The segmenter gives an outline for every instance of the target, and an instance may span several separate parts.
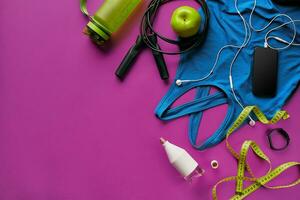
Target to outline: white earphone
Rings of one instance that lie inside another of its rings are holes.
[[[254,0],[254,4],[251,11],[248,23],[243,16],[238,8],[238,0],[235,0],[235,8],[241,19],[242,19],[245,31],[245,35],[243,43],[240,46],[231,44],[232,45],[226,45],[221,48],[220,49],[217,54],[214,64],[208,74],[199,79],[189,80],[176,80],[176,86],[180,86],[185,83],[202,81],[210,77],[213,73],[216,67],[220,57],[220,55],[224,49],[229,48],[233,48],[238,49],[230,65],[229,81],[231,90],[234,97],[237,103],[244,109],[244,107],[238,98],[235,92],[234,85],[234,81],[232,76],[232,72],[233,66],[242,49],[248,45],[252,34],[251,30],[256,32],[260,32],[264,31],[273,24],[276,19],[280,17],[286,17],[289,21],[270,29],[265,35],[264,47],[269,48],[276,50],[283,50],[288,48],[291,46],[300,46],[298,43],[294,43],[297,35],[296,22],[300,22],[300,20],[294,20],[286,14],[279,14],[272,18],[272,20],[264,27],[259,29],[255,29],[252,24],[252,17],[257,5],[257,0]],[[285,26],[290,25],[288,24],[292,24],[293,32],[293,36],[291,41],[289,42],[277,36],[269,35],[273,32]],[[272,46],[268,41],[273,39],[286,45],[282,47],[276,47]],[[249,126],[255,126],[255,122],[250,115],[249,118],[250,119]]]

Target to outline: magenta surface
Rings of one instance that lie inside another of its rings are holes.
[[[137,14],[111,45],[109,50],[103,51],[96,48],[82,32],[87,20],[79,10],[79,1],[2,0],[0,10],[0,128],[0,200],[167,200],[200,200],[212,199],[211,190],[213,185],[222,178],[236,174],[236,162],[225,148],[224,142],[216,147],[200,153],[193,149],[188,142],[187,131],[188,117],[166,123],[159,121],[154,115],[154,109],[169,87],[160,80],[150,51],[143,52],[126,80],[122,83],[115,78],[114,71],[129,47],[135,40],[138,30],[138,25],[141,12]],[[290,133],[291,143],[286,151],[276,152],[269,150],[265,131],[269,126],[244,127],[231,137],[231,142],[238,150],[244,139],[254,139],[270,157],[274,167],[286,161],[300,161],[299,151],[300,141],[299,129],[300,105],[300,94],[298,90],[285,108],[291,115],[290,119],[272,127],[283,127]],[[188,150],[206,171],[205,175],[193,184],[186,183],[169,164],[158,140],[161,136]],[[247,199],[300,200],[300,185],[292,188],[280,190],[260,189]],[[201,127],[201,139],[207,137],[219,126],[225,115],[226,105],[206,112]],[[171,11],[183,2],[165,6],[156,27],[162,32],[174,37],[169,25]],[[272,184],[284,184],[299,177],[299,169],[290,169]],[[218,192],[220,199],[228,199],[234,192],[234,183],[228,183],[221,186]],[[250,158],[257,174],[262,176],[266,171],[267,165],[257,160]],[[178,63],[178,57],[166,56],[172,80]],[[210,166],[211,160],[218,160],[220,167],[213,171]],[[88,6],[94,12],[101,2],[94,0]]]

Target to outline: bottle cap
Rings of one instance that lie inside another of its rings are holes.
[[[85,28],[84,33],[88,35],[95,43],[99,45],[103,45],[105,41],[107,41],[110,37],[111,33],[109,32],[107,28],[93,20],[87,24],[86,30]]]

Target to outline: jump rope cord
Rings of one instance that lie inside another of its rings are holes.
[[[277,50],[282,50],[287,48],[291,46],[300,46],[300,44],[294,43],[295,39],[296,39],[297,33],[295,22],[300,22],[300,20],[294,20],[289,16],[285,14],[279,14],[274,17],[267,25],[260,29],[255,29],[252,24],[252,17],[257,5],[257,0],[254,0],[254,5],[252,9],[250,15],[249,22],[248,24],[238,8],[238,0],[235,0],[235,8],[237,11],[243,22],[245,31],[245,36],[244,41],[241,46],[233,45],[226,45],[221,48],[218,52],[213,66],[208,74],[203,77],[199,79],[191,80],[176,80],[176,84],[179,86],[184,83],[193,82],[197,82],[202,81],[210,77],[213,73],[219,60],[221,54],[223,50],[230,47],[233,48],[237,48],[238,50],[235,55],[230,65],[230,70],[229,77],[230,87],[234,98],[241,108],[243,109],[245,108],[240,101],[237,96],[235,92],[234,86],[234,82],[232,76],[232,69],[234,64],[242,49],[248,45],[252,35],[251,29],[256,32],[261,32],[265,30],[272,25],[275,20],[280,17],[285,17],[289,19],[289,21],[271,29],[266,33],[265,38],[265,46]],[[292,40],[289,42],[279,37],[275,36],[269,36],[269,34],[276,30],[281,28],[292,23],[293,27],[293,32],[294,32]],[[288,45],[277,48],[270,45],[268,41],[273,39]],[[250,121],[250,125],[254,125],[255,122],[250,115],[249,117]]]
[[[173,0],[152,0],[149,5],[142,18],[140,28],[140,34],[143,38],[144,43],[153,51],[168,55],[176,55],[185,53],[193,49],[202,44],[207,33],[207,29],[210,16],[205,0],[194,0],[199,3],[204,13],[205,17],[203,28],[203,32],[196,35],[188,40],[186,39],[177,40],[173,40],[162,35],[154,30],[153,24],[159,9],[162,5],[172,1]],[[150,36],[154,36],[153,35],[168,43],[180,46],[180,50],[176,52],[172,52],[164,51],[157,47],[157,42],[151,41]]]

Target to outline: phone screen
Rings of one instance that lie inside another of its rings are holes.
[[[277,87],[278,61],[278,51],[270,48],[266,48],[258,47],[255,50],[254,54],[253,71],[252,82],[253,86],[252,90],[254,95],[260,97],[274,97],[276,94]]]

